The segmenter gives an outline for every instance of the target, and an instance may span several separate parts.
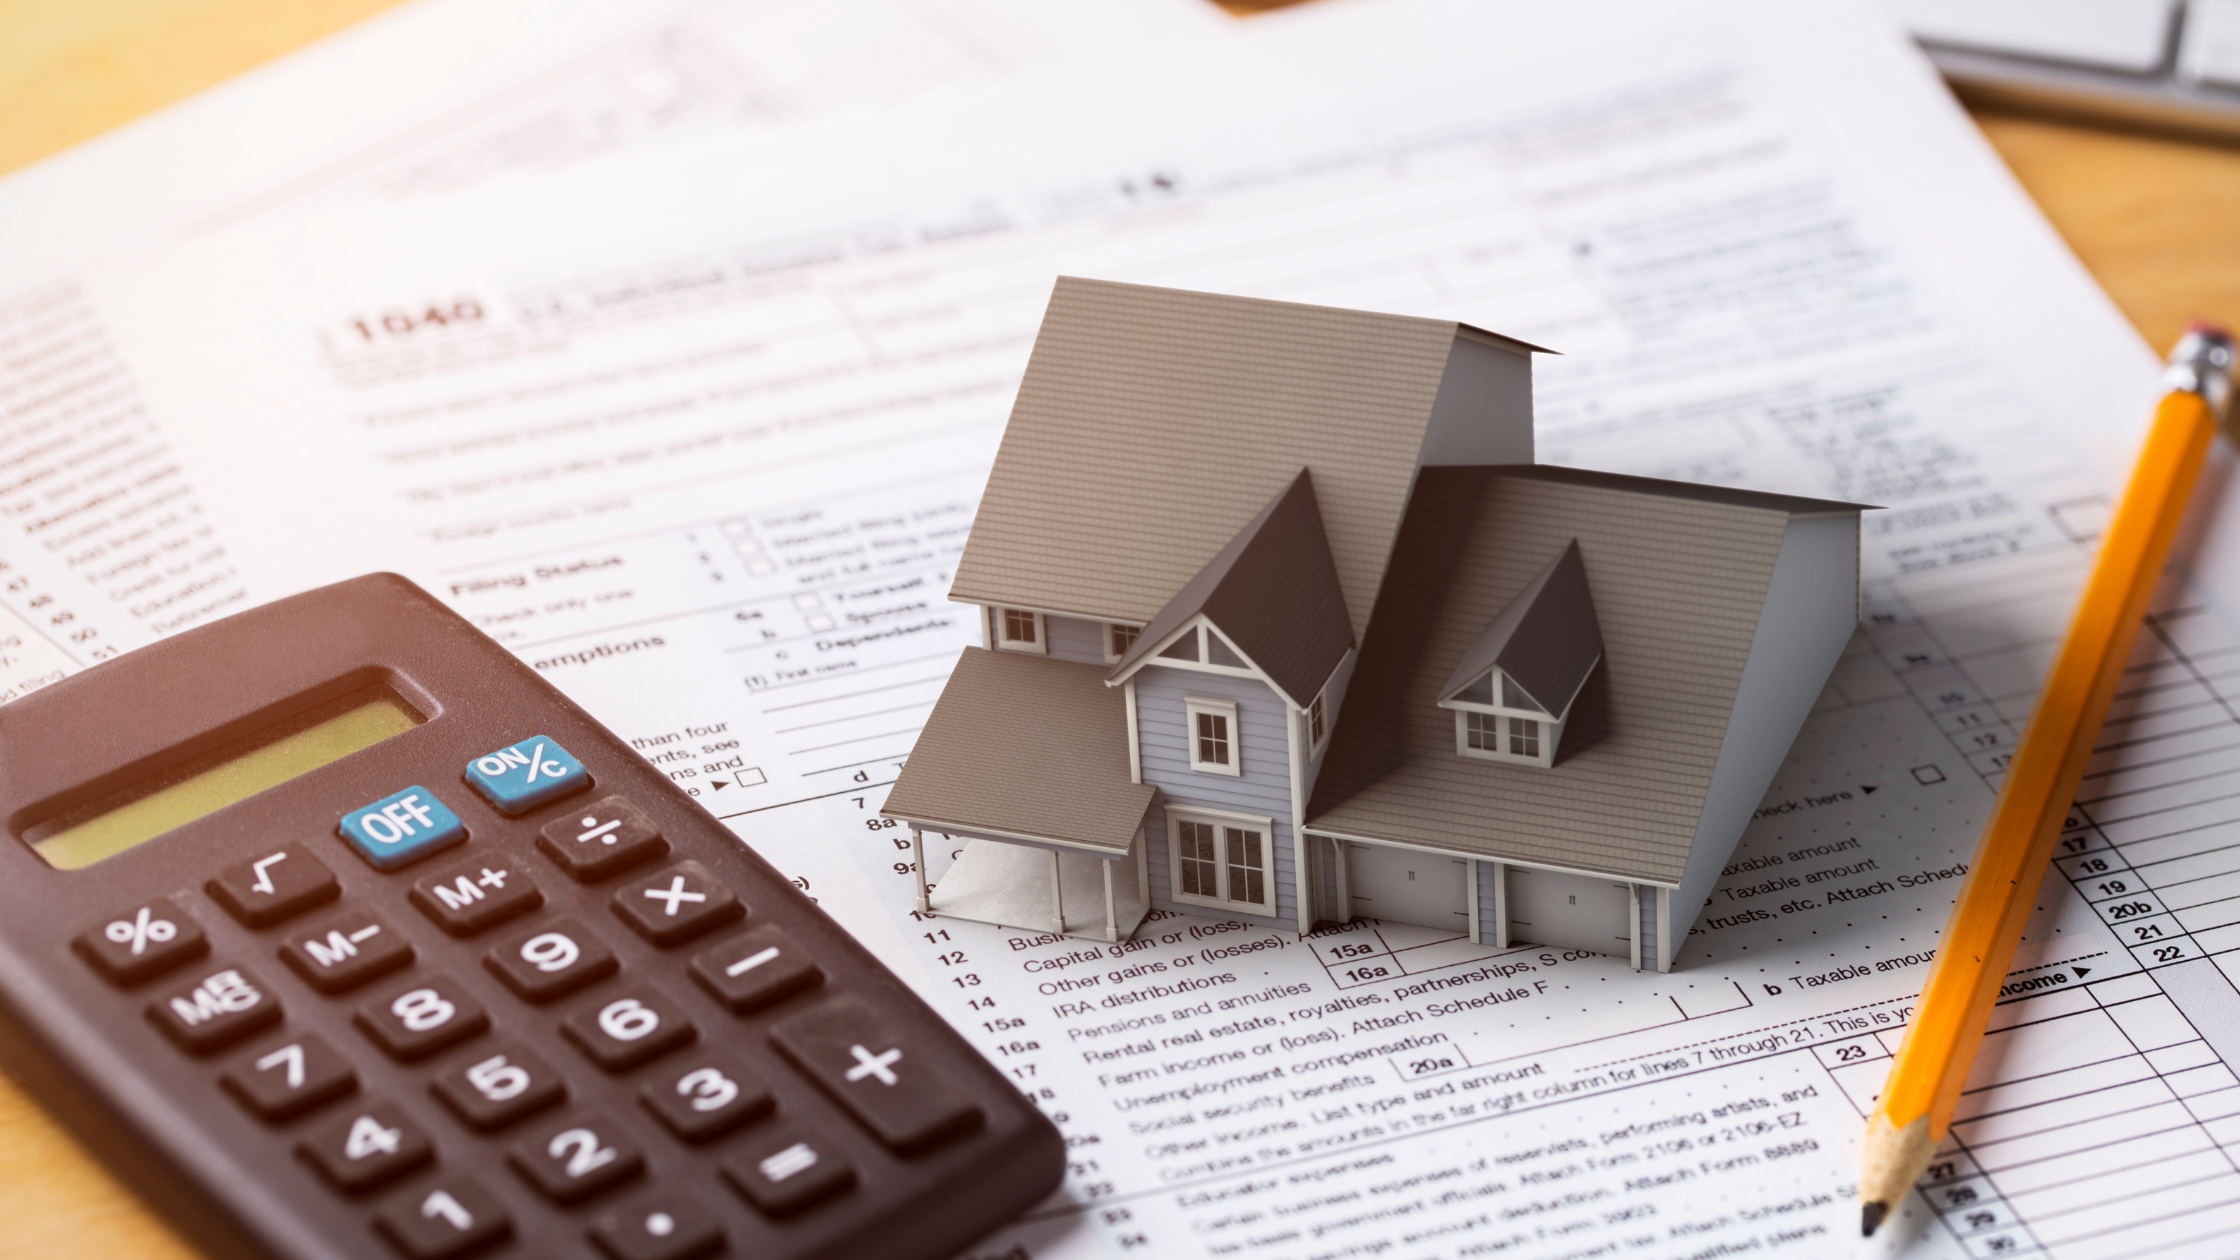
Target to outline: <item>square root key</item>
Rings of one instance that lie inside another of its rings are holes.
[[[284,844],[221,871],[206,884],[206,891],[237,919],[249,927],[266,927],[283,921],[337,898],[340,887],[332,871],[297,844]]]

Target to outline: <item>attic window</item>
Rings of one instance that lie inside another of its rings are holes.
[[[1133,647],[1141,632],[1141,627],[1114,623],[1107,626],[1107,661],[1118,661]]]
[[[1045,629],[1041,614],[1020,609],[1002,608],[996,610],[997,647],[1008,650],[1047,653]]]
[[[1311,750],[1319,752],[1324,744],[1327,732],[1325,693],[1318,693],[1306,710],[1306,719],[1310,738],[1309,745]]]
[[[1440,705],[1455,710],[1457,753],[1467,757],[1551,767],[1568,713],[1552,715],[1498,667],[1457,691]]]

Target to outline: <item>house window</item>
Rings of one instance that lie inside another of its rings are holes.
[[[1319,692],[1307,708],[1306,716],[1310,739],[1310,748],[1318,752],[1323,745],[1326,735],[1326,717],[1325,696]]]
[[[1117,661],[1131,650],[1140,634],[1141,627],[1116,624],[1108,624],[1107,660]]]
[[[1455,711],[1457,752],[1464,756],[1551,768],[1569,713],[1550,713],[1497,668],[1458,690],[1439,704]]]
[[[1470,711],[1462,713],[1465,727],[1465,745],[1467,749],[1488,752],[1499,751],[1498,732],[1499,718],[1494,715]]]
[[[997,610],[998,647],[1009,650],[1047,653],[1046,638],[1042,615],[1031,611],[1004,608]]]
[[[1275,910],[1274,871],[1271,846],[1272,820],[1210,812],[1176,810],[1169,811],[1170,849],[1173,874],[1172,894],[1177,902],[1273,914]]]
[[[1508,727],[1508,752],[1514,756],[1538,759],[1540,755],[1540,723],[1535,720],[1510,717],[1505,719]]]
[[[1241,754],[1238,743],[1237,707],[1233,702],[1192,697],[1185,699],[1186,730],[1190,765],[1193,770],[1237,776],[1241,774]]]

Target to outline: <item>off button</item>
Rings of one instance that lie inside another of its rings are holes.
[[[426,787],[416,785],[365,806],[348,811],[339,824],[339,832],[376,870],[394,870],[431,855],[466,839],[467,832],[461,820]]]

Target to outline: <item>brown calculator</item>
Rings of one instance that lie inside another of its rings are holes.
[[[214,1256],[318,1257],[899,1258],[948,1256],[1056,1189],[1064,1145],[1051,1123],[883,965],[654,767],[497,644],[403,578],[374,574],[269,604],[124,655],[0,708],[0,1062],[118,1172]]]

